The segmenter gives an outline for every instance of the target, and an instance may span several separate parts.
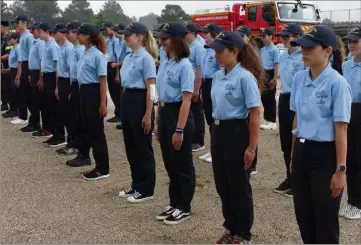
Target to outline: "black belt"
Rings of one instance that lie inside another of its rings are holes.
[[[248,119],[236,119],[224,120],[220,120],[214,119],[213,122],[214,125],[217,126],[226,126],[239,125],[244,123],[248,123],[247,120]]]
[[[123,91],[129,93],[136,93],[141,92],[143,93],[147,91],[147,89],[135,88],[124,88]]]
[[[314,145],[333,145],[336,143],[333,141],[323,142],[311,140],[306,139],[302,138],[296,138],[297,141],[303,144]]]
[[[88,88],[93,87],[100,87],[100,83],[91,83],[89,84],[80,84],[80,87],[83,88],[90,87]]]
[[[70,78],[62,77],[58,77],[58,79],[65,80],[70,80]]]
[[[162,108],[167,107],[180,107],[182,105],[182,101],[178,102],[174,102],[168,103],[159,101],[158,104],[158,106]]]

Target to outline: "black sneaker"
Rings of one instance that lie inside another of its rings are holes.
[[[44,138],[42,137],[46,138],[54,136],[49,132],[45,130],[40,130],[36,132],[33,132],[31,137],[34,138]],[[43,143],[45,143],[44,141]]]
[[[146,196],[138,192],[137,191],[134,195],[127,198],[127,201],[130,203],[136,204],[139,203],[149,200],[153,199],[155,197],[151,196]]]
[[[171,215],[176,209],[171,206],[167,206],[165,209],[165,211],[156,216],[156,220],[163,221]]]
[[[274,192],[281,194],[282,194],[291,189],[290,185],[287,180],[286,180],[282,182],[278,187],[274,189]]]
[[[18,116],[18,112],[16,111],[12,111],[10,110],[8,111],[3,114],[2,113],[3,118],[12,118]]]
[[[53,142],[54,137],[53,136],[51,137],[45,141],[43,141],[43,144],[48,145],[52,140]]]
[[[287,190],[286,192],[282,193],[287,197],[293,198],[293,193],[292,189]]]
[[[94,169],[88,173],[81,175],[87,180],[98,180],[102,179],[107,178],[110,176],[108,172],[108,174],[103,174],[99,172],[95,169]]]
[[[107,122],[112,123],[119,123],[120,121],[120,119],[119,118],[115,116],[115,117],[108,119]]]
[[[48,147],[53,148],[63,146],[67,144],[65,140],[63,139],[57,139],[51,138],[53,139],[49,142],[47,144]]]
[[[174,210],[172,214],[164,220],[164,223],[169,225],[173,225],[178,224],[190,218],[191,217],[191,213],[189,212],[187,212],[177,209],[175,210]]]
[[[131,196],[135,194],[136,192],[136,190],[131,187],[127,189],[119,192],[118,196],[124,198],[130,197]]]
[[[65,156],[76,155],[77,153],[77,149],[73,147],[72,147],[64,146],[66,147],[56,150],[57,153],[61,155],[67,155]]]
[[[8,111],[9,109],[9,105],[7,103],[3,103],[2,105],[1,103],[1,111]]]
[[[205,146],[204,145],[196,144],[192,144],[192,152],[197,152],[205,149]]]
[[[20,129],[22,132],[29,133],[36,132],[40,130],[40,127],[38,126],[27,125],[27,126]]]
[[[66,163],[67,166],[72,167],[79,167],[89,165],[91,165],[91,161],[89,157],[85,157],[77,155],[74,159],[68,160]]]
[[[121,130],[122,128],[122,123],[120,123],[116,125],[116,129]]]

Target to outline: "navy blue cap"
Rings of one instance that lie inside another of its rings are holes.
[[[52,25],[48,23],[42,23],[39,25],[39,29],[41,29],[41,30],[49,32],[49,30],[53,29],[52,28]]]
[[[262,29],[260,33],[260,36],[273,35],[274,35],[273,29],[271,28],[265,28],[267,29]]]
[[[276,36],[288,36],[294,34],[302,35],[304,34],[303,30],[302,30],[300,25],[296,24],[289,24],[285,26]]]
[[[306,31],[302,37],[294,41],[291,41],[291,45],[293,46],[314,47],[318,45],[329,46],[333,48],[335,50],[337,50],[337,38],[335,33],[330,29],[326,27],[322,26],[313,26],[313,27]]]
[[[32,30],[36,29],[40,29],[40,26],[41,22],[35,22],[34,24],[30,26],[31,31]]]
[[[12,39],[19,39],[20,38],[20,34],[16,32],[10,32],[7,37],[9,40]]]
[[[124,31],[125,27],[126,29],[125,25],[121,24],[116,25],[114,28],[113,26],[113,30],[117,32],[122,31]]]
[[[106,30],[104,29],[106,28],[113,28],[113,23],[111,22],[106,22],[103,24],[103,28],[100,29],[100,31]]]
[[[130,23],[124,30],[124,35],[129,36],[127,35],[138,34],[147,34],[149,31],[147,27],[143,24],[138,22],[133,22],[135,23]]]
[[[193,32],[197,34],[198,34],[199,30],[199,26],[196,24],[189,24],[186,26],[189,32]]]
[[[241,48],[244,44],[245,43],[242,37],[237,33],[229,31],[224,31],[226,32],[220,32],[219,34],[211,44],[204,46],[207,48],[211,48],[217,50],[222,50],[225,48]]]
[[[95,26],[88,24],[82,24],[79,28],[72,31],[73,32],[75,32],[79,34],[88,35],[92,37],[96,37],[98,36],[100,32]]]
[[[58,31],[60,32],[65,33],[78,28],[81,26],[81,23],[77,21],[72,21],[74,22],[71,22],[64,28]]]
[[[163,24],[159,25],[155,30],[154,28],[153,32],[160,32],[163,28],[165,24]]]
[[[213,24],[208,24],[202,29],[200,29],[200,32],[206,33],[210,32],[214,32],[218,33],[224,30],[223,29],[223,28],[217,25]]]
[[[182,23],[173,21],[166,24],[164,26],[161,31],[155,34],[154,36],[160,38],[167,38],[172,36],[176,36],[185,37],[189,31],[188,31],[187,27],[183,24]]]
[[[16,23],[18,21],[27,21],[28,23],[29,19],[26,15],[20,15],[16,17],[14,21],[10,22],[12,23]]]
[[[343,37],[343,41],[344,40],[359,41],[357,40],[361,39],[361,27],[359,28],[355,28],[351,30],[350,31],[347,36]]]
[[[62,23],[59,23],[55,25],[53,29],[52,27],[51,31],[50,29],[49,32],[54,33],[56,33],[61,30],[65,28],[66,26],[66,25]]]
[[[241,25],[236,28],[236,32],[240,33],[242,37],[245,35],[251,35],[252,33],[251,29],[249,27],[242,25]]]

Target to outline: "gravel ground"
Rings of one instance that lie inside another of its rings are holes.
[[[41,140],[32,139],[29,135],[19,131],[20,126],[12,126],[8,119],[2,119],[0,189],[1,196],[0,231],[0,243],[30,243],[34,244],[55,243],[89,244],[128,243],[190,243],[204,244],[213,243],[223,231],[220,198],[216,195],[211,165],[196,159],[202,153],[194,154],[194,163],[197,173],[197,185],[193,205],[193,215],[191,219],[177,226],[168,226],[156,221],[155,217],[168,203],[167,192],[168,178],[164,168],[158,143],[154,140],[157,172],[156,199],[140,205],[129,204],[123,199],[117,197],[118,192],[130,185],[130,172],[125,153],[121,131],[115,130],[115,125],[106,123],[106,132],[110,155],[111,177],[105,180],[94,182],[85,181],[79,174],[94,167],[70,168],[65,165],[66,157],[58,156],[54,149],[46,148],[42,145]],[[252,177],[252,182],[255,207],[255,222],[253,228],[253,243],[302,243],[294,215],[292,199],[275,194],[272,189],[284,179],[284,167],[280,148],[278,131],[262,131],[259,150],[258,175]],[[341,243],[361,243],[361,221],[347,221],[341,218]]]

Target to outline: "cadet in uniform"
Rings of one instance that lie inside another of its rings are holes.
[[[116,67],[112,67],[112,63],[117,63],[117,54],[119,47],[119,41],[114,32],[113,27],[114,27],[112,22],[105,22],[102,29],[100,29],[108,38],[106,42],[107,48],[107,79],[108,87],[110,95],[115,107],[114,115],[116,115],[112,118],[108,119],[108,122],[116,123],[121,122],[120,101],[121,103],[121,92],[122,90],[120,82],[119,71]]]
[[[293,132],[295,136],[294,140],[291,169],[292,173],[292,186],[296,217],[303,242],[309,244],[334,244],[339,243],[339,222],[338,215],[343,189],[346,183],[346,179],[347,125],[350,119],[351,103],[351,92],[346,80],[329,64],[329,58],[337,47],[336,35],[332,30],[321,26],[315,26],[306,32],[302,38],[290,43],[294,46],[301,46],[304,64],[311,68],[299,72],[294,76],[290,102],[290,109],[295,112]]]
[[[348,129],[347,156],[347,181],[348,203],[340,212],[340,216],[343,216],[348,219],[361,219],[361,28],[356,28],[350,31],[348,35],[343,38],[348,41],[348,47],[353,58],[344,63],[342,67],[344,77],[345,77],[351,88],[352,96],[351,117]]]
[[[202,46],[206,45],[206,42],[204,38],[198,33],[197,32],[196,39]],[[199,33],[200,29],[200,25],[198,24],[197,24],[196,25]]]
[[[130,188],[119,193],[119,197],[127,197],[127,201],[131,203],[139,203],[153,198],[155,183],[155,163],[154,154],[152,146],[152,133],[151,126],[152,122],[153,101],[151,95],[151,87],[155,85],[156,71],[155,60],[158,56],[158,52],[156,42],[146,26],[140,23],[130,23],[124,31],[126,45],[133,51],[127,56],[126,56],[120,71],[123,90],[122,100],[121,104],[123,132],[125,148],[132,175],[132,183]]]
[[[203,79],[202,88],[202,99],[204,112],[207,124],[208,124],[210,132],[211,132],[212,125],[213,121],[212,116],[212,109],[211,90],[212,80],[216,72],[221,68],[218,63],[215,57],[215,50],[208,47],[204,51],[202,57],[201,63],[202,81]],[[214,24],[209,24],[199,31],[203,32],[207,45],[209,45],[213,42],[215,37],[223,30],[221,27]],[[207,151],[207,153],[199,157],[199,159],[211,163],[212,161],[211,153]]]
[[[8,111],[2,115],[5,118],[9,118],[17,115],[17,110],[16,112],[15,104],[12,102],[11,95],[13,91],[13,86],[11,81],[10,80],[10,74],[8,73],[2,72],[1,75],[1,111]],[[6,71],[9,67],[8,66],[8,54],[10,53],[12,46],[8,44],[8,40],[7,39],[9,31],[9,21],[1,21],[1,66],[2,64],[1,70],[6,69]],[[12,104],[14,108],[10,108]]]
[[[190,50],[190,54],[189,59],[192,65],[195,76],[195,82],[192,100],[191,108],[194,119],[195,127],[192,144],[192,151],[195,152],[205,149],[204,141],[205,129],[205,121],[202,100],[201,102],[200,90],[202,82],[201,65],[201,60],[204,49],[202,45],[195,39],[198,33],[198,26],[195,24],[187,24],[188,33],[186,37],[186,41],[188,45]]]
[[[164,49],[167,54],[167,60],[161,63],[159,69],[157,76],[156,83],[160,107],[156,116],[154,132],[160,143],[164,164],[170,179],[169,190],[170,203],[163,212],[156,216],[156,220],[162,220],[167,224],[177,224],[189,218],[191,214],[191,202],[194,195],[196,179],[192,156],[192,140],[194,128],[193,114],[190,110],[195,78],[194,71],[188,58],[190,54],[189,48],[184,38],[188,32],[187,28],[183,24],[176,22],[170,22],[164,26],[162,30],[155,35],[162,39]]]
[[[31,48],[33,44],[34,39],[31,33],[27,30],[27,26],[30,19],[26,16],[22,15],[21,16],[17,16],[14,22],[16,23],[17,29],[20,33],[20,38],[19,42],[20,46],[20,57],[19,61],[21,64],[21,74],[20,78],[17,74],[16,80],[20,79],[20,85],[19,89],[21,96],[18,97],[19,102],[18,106],[19,112],[19,119],[12,123],[23,125],[28,123],[28,115],[27,108],[32,115],[33,107],[32,108],[33,101],[31,89],[30,85],[28,81],[29,77],[29,69],[28,65],[29,53]],[[36,128],[37,126],[35,121],[34,123],[34,117],[31,115],[29,119],[29,124],[21,130],[23,131],[27,128],[33,127]]]
[[[242,37],[238,34],[233,32],[221,32],[209,46],[216,51],[216,57],[219,64],[224,67],[216,73],[213,79],[211,92],[212,102],[212,112],[213,122],[211,140],[212,163],[216,187],[222,201],[222,206],[225,232],[216,244],[229,243],[237,244],[249,243],[251,239],[251,229],[253,224],[254,212],[249,170],[255,157],[255,153],[260,133],[260,96],[257,80],[262,81],[264,77],[261,63],[254,49],[243,41]],[[248,114],[251,115],[248,121]]]
[[[106,48],[105,40],[99,31],[94,26],[87,24],[83,24],[78,29],[77,37],[80,44],[85,46],[85,53],[83,58],[78,63],[77,76],[80,87],[81,109],[82,119],[83,127],[82,125],[81,145],[78,149],[78,153],[77,158],[85,164],[90,164],[89,152],[91,147],[93,150],[93,154],[96,164],[96,168],[82,176],[88,180],[94,180],[103,179],[109,177],[109,156],[106,138],[104,131],[104,118],[107,114],[106,101],[107,87],[106,82],[107,69]]]
[[[47,121],[49,125],[49,129],[51,134],[48,134],[47,137],[52,137],[43,142],[46,144],[54,141],[59,141],[60,137],[56,125],[57,99],[55,96],[55,92],[57,84],[57,64],[59,60],[60,52],[60,47],[56,42],[53,37],[51,37],[49,32],[52,28],[51,24],[45,23],[41,23],[39,27],[40,29],[40,38],[45,41],[45,46],[42,57],[41,62],[41,71],[43,75],[44,90],[45,98],[45,109],[46,113]]]
[[[262,45],[258,44],[255,40],[252,35],[252,32],[250,28],[246,26],[242,25],[241,25],[236,28],[236,32],[238,32],[242,37],[245,42],[249,44],[254,48],[255,48],[258,53],[261,48],[262,48]]]
[[[273,30],[271,28],[262,30],[260,34],[263,42],[265,46],[261,49],[260,53],[266,73],[267,77],[266,89],[261,96],[262,102],[264,109],[264,116],[265,124],[260,125],[262,129],[277,129],[276,120],[276,97],[275,99],[276,92],[277,82],[279,71],[279,52],[277,48],[272,41],[273,34]]]
[[[306,68],[302,60],[301,47],[292,47],[290,42],[299,38],[304,34],[300,26],[296,24],[289,24],[276,36],[280,36],[282,42],[287,50],[280,56],[279,67],[279,73],[282,86],[280,91],[278,115],[279,115],[279,128],[281,147],[286,168],[286,178],[274,191],[277,193],[283,194],[289,197],[292,197],[290,164],[292,148],[292,129],[294,117],[294,112],[290,108],[290,99],[291,95],[293,78],[296,73]]]

